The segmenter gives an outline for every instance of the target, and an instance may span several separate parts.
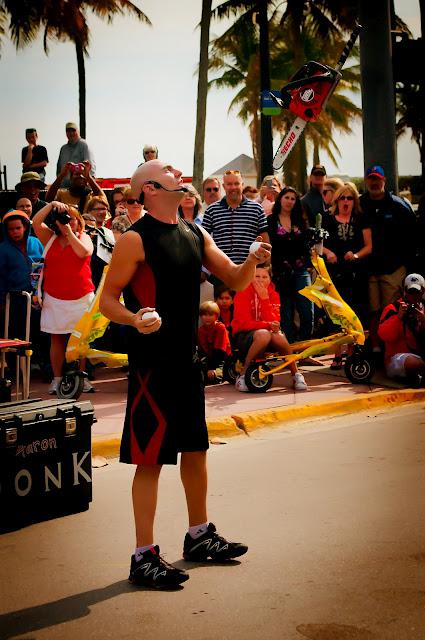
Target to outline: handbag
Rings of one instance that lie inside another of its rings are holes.
[[[57,236],[54,234],[52,234],[44,249],[42,256],[42,261],[41,269],[38,270],[37,296],[37,304],[41,309],[43,305],[43,297],[44,291],[42,286],[44,277],[44,270],[45,266],[44,263],[45,257],[48,251],[52,245]]]

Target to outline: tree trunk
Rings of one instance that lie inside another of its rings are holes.
[[[86,139],[86,90],[85,73],[84,50],[80,43],[76,42],[75,46],[76,50],[78,72],[79,92],[79,116],[80,134],[82,138]]]
[[[316,142],[314,142],[313,155],[313,165],[320,164],[320,159],[319,150],[320,152],[319,144]]]
[[[200,193],[202,187],[204,167],[205,132],[208,85],[208,71],[209,37],[211,14],[212,0],[203,0],[202,5],[200,48],[200,53],[198,77],[197,112],[194,152],[193,173],[193,184]]]
[[[258,19],[260,34],[259,48],[260,56],[260,75],[261,91],[266,91],[270,90],[270,75],[269,62],[270,58],[269,47],[269,31],[268,16],[267,12],[268,4],[266,0],[260,0],[257,2],[258,14]],[[260,158],[260,173],[258,176],[258,182],[261,182],[265,175],[273,175],[273,145],[271,117],[260,112],[261,137]]]
[[[422,188],[425,189],[425,156],[424,149],[425,145],[424,143],[425,133],[423,125],[424,121],[422,117],[421,143],[420,152],[421,165],[422,173]],[[425,4],[425,0],[419,0],[421,28],[422,54],[424,53],[425,47]],[[422,106],[424,105],[425,95],[425,71],[422,64],[420,65],[422,70],[421,75],[421,83],[420,88],[421,102]]]

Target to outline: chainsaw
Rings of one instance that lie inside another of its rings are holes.
[[[357,24],[344,48],[338,61],[334,68],[314,61],[310,61],[301,67],[290,80],[288,84],[281,89],[281,99],[270,92],[271,99],[282,109],[288,109],[297,116],[286,136],[281,143],[273,159],[273,166],[274,170],[280,169],[297,142],[308,122],[313,122],[318,119],[322,110],[335,89],[342,76],[341,70],[351,52],[362,27],[361,25]]]

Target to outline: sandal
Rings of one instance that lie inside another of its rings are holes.
[[[330,366],[330,369],[333,370],[341,370],[343,365],[342,364],[342,356],[335,356]]]

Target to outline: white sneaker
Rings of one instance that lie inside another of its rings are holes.
[[[244,375],[239,375],[236,380],[235,387],[238,391],[243,392],[248,392],[249,390],[245,382],[245,378]]]
[[[294,374],[293,379],[293,383],[294,389],[298,391],[305,390],[308,388],[304,378],[303,374],[299,372],[298,372]]]
[[[53,379],[49,387],[48,392],[51,395],[56,395],[57,393],[58,388],[59,384],[57,380],[55,379]]]
[[[95,392],[95,388],[93,386],[87,378],[84,379],[83,392],[89,393],[93,393]]]

